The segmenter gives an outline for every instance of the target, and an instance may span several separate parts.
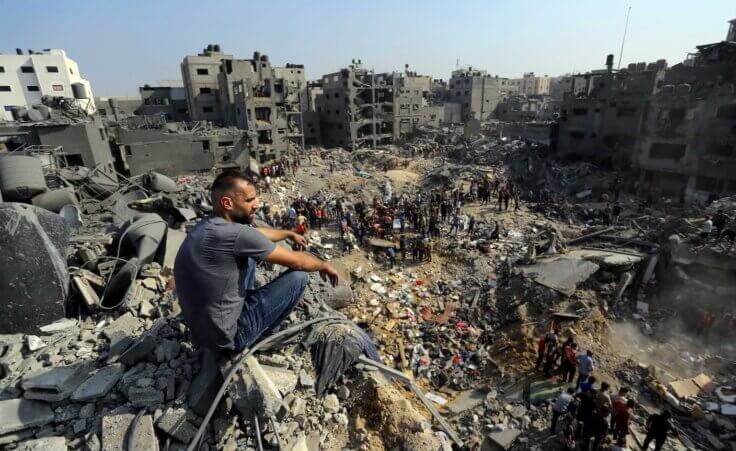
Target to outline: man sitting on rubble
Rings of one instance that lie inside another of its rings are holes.
[[[333,285],[337,284],[338,274],[330,265],[308,254],[294,251],[274,243],[288,239],[301,246],[306,246],[306,239],[294,232],[253,226],[253,220],[259,207],[259,200],[254,182],[240,172],[230,171],[220,174],[214,181],[211,190],[213,215],[202,219],[186,237],[176,257],[174,273],[177,291],[184,319],[196,345],[214,350],[239,352],[250,346],[265,332],[273,329],[287,317],[297,304],[308,282],[307,272],[318,271],[323,278],[328,278]],[[259,289],[254,288],[256,260],[284,266],[290,269]]]

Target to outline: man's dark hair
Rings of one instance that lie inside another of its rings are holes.
[[[606,382],[602,382],[601,385],[601,391],[604,391],[610,388],[610,387],[609,383]]]
[[[211,188],[211,200],[214,204],[217,198],[221,197],[225,193],[232,191],[237,181],[242,180],[255,187],[255,183],[251,177],[238,170],[226,170],[218,175],[213,182]]]

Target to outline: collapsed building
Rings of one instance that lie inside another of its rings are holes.
[[[499,102],[510,92],[518,92],[518,85],[512,84],[509,79],[490,75],[486,71],[469,66],[453,71],[449,81],[448,88],[449,101],[460,104],[462,108],[461,114],[463,121],[474,119],[483,121],[493,118]]]
[[[316,112],[319,117],[322,143],[330,148],[338,146],[353,149],[368,146],[377,147],[410,137],[418,127],[425,125],[437,126],[460,122],[457,105],[445,101],[435,93],[432,78],[409,70],[407,64],[404,72],[377,73],[366,68],[360,60],[353,60],[352,64],[339,72],[324,75],[315,87],[319,90],[315,97]]]
[[[249,157],[259,164],[279,159],[298,146],[304,146],[303,119],[302,115],[307,103],[307,85],[303,65],[287,63],[285,67],[273,67],[267,55],[255,51],[252,59],[237,59],[220,51],[220,45],[210,45],[196,56],[186,56],[181,65],[183,79],[190,116],[193,121],[205,120],[221,126],[235,126],[245,131],[250,150]]]
[[[651,199],[670,198],[681,202],[702,201],[736,192],[733,164],[736,155],[733,144],[736,103],[734,69],[736,65],[736,45],[730,32],[728,39],[722,42],[697,46],[697,52],[682,63],[669,67],[664,59],[653,63],[629,64],[626,69],[612,70],[613,56],[608,57],[606,70],[572,78],[571,93],[566,94],[561,113],[557,146],[558,155],[564,158],[585,158],[624,169],[631,169],[638,173],[638,189],[641,194],[648,193]],[[580,90],[575,86],[582,79],[586,85]]]
[[[65,103],[89,116],[97,110],[89,81],[82,76],[76,62],[66,56],[65,50],[55,49],[45,49],[41,51],[28,50],[25,54],[22,49],[16,49],[16,55],[0,54],[0,111],[0,120],[17,120],[32,110],[32,106],[42,104],[44,98],[51,99],[57,103]],[[31,112],[33,121],[43,119],[37,113]]]

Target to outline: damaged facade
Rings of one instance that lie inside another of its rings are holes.
[[[639,173],[638,188],[640,193],[648,193],[654,199],[661,197],[674,198],[680,202],[705,201],[711,197],[736,193],[736,180],[733,176],[733,163],[736,156],[733,144],[736,97],[734,93],[735,42],[726,40],[719,43],[697,46],[697,52],[683,62],[671,67],[663,60],[652,63],[629,64],[626,69],[612,71],[612,56],[608,62],[608,69],[572,78],[571,93],[566,94],[562,109],[557,147],[559,155],[566,158],[585,158],[624,168],[630,168]],[[586,86],[580,91],[576,85],[583,79]]]

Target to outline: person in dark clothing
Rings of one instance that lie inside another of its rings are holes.
[[[654,451],[660,451],[665,443],[667,436],[670,431],[676,433],[672,427],[671,421],[671,414],[668,410],[660,414],[654,414],[649,417],[647,421],[647,434],[642,447],[643,450],[647,450],[649,445],[653,440],[655,444]]]
[[[595,401],[598,390],[592,389],[586,392],[577,394],[576,398],[580,400],[577,412],[577,420],[582,424],[582,428],[579,428],[578,431],[585,431],[588,426],[586,424],[591,419],[596,406]]]
[[[599,450],[601,445],[608,434],[609,424],[607,417],[610,411],[607,407],[603,407],[602,409],[594,411],[587,421],[583,430],[582,445],[582,450],[589,451],[590,439],[593,439],[593,445],[592,450],[596,451]]]
[[[402,260],[403,261],[405,261],[408,248],[408,241],[406,237],[407,236],[402,235],[399,240],[399,244]]]

